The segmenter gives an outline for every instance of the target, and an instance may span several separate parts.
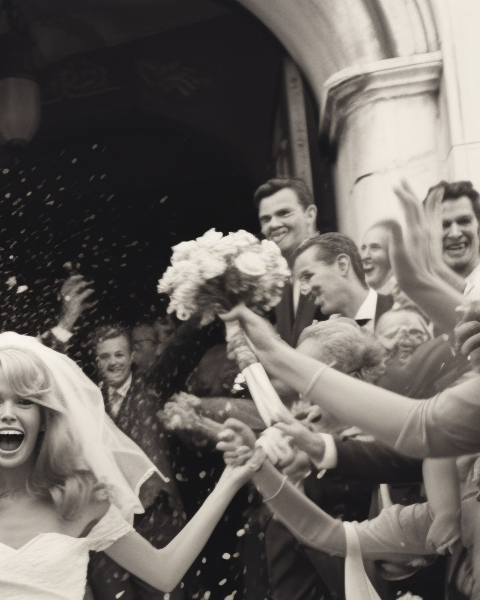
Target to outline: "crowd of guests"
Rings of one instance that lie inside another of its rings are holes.
[[[164,547],[181,531],[213,487],[223,467],[222,457],[211,440],[186,432],[168,433],[159,413],[173,394],[184,389],[200,398],[202,413],[228,427],[219,448],[236,468],[262,453],[268,459],[253,472],[253,483],[239,492],[205,549],[179,586],[165,595],[123,569],[103,552],[91,554],[86,598],[136,600],[208,598],[212,600],[339,600],[345,598],[345,535],[341,522],[356,521],[366,571],[383,600],[392,600],[409,591],[426,600],[480,598],[475,549],[479,438],[476,417],[476,364],[461,352],[462,343],[480,329],[457,328],[457,348],[453,332],[459,318],[456,308],[466,300],[480,300],[480,196],[469,182],[440,183],[430,189],[422,207],[407,184],[396,191],[405,213],[406,230],[388,219],[369,228],[360,246],[344,234],[317,232],[315,199],[303,181],[296,179],[271,179],[256,191],[254,198],[263,237],[277,243],[293,274],[269,323],[241,307],[225,318],[239,319],[248,337],[216,345],[218,324],[201,329],[197,317],[181,325],[170,317],[138,323],[130,331],[118,324],[104,325],[89,334],[106,412],[120,430],[136,442],[163,475],[149,478],[139,490],[145,512],[135,517],[134,528],[156,548]],[[81,275],[73,275],[62,285],[62,311],[57,326],[42,337],[45,344],[67,354],[72,335],[86,335],[87,326],[78,327],[79,318],[93,305],[94,289]],[[253,351],[255,360],[262,362],[278,395],[296,419],[266,429],[240,375],[244,354]],[[444,398],[441,417],[418,399]],[[463,320],[468,324],[479,316],[472,310]],[[332,370],[349,377],[337,379]]]

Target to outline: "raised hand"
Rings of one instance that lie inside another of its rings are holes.
[[[70,276],[63,284],[60,293],[62,300],[62,311],[58,325],[70,332],[80,316],[84,311],[92,308],[96,305],[98,301],[93,301],[87,302],[88,298],[96,291],[91,287],[92,281],[86,281],[82,275],[79,274]]]
[[[394,187],[394,191],[398,198],[403,209],[407,227],[408,244],[414,254],[417,267],[436,275],[456,289],[462,292],[465,286],[465,281],[448,267],[443,260],[442,253],[442,230],[443,232],[441,209],[443,194],[442,190],[437,188],[428,194],[424,208],[407,181],[403,179],[399,185]]]
[[[245,334],[238,321],[226,321],[227,356],[228,358],[236,361],[241,371],[258,361],[257,357],[249,345]]]
[[[245,333],[250,341],[254,346],[256,350],[267,352],[271,350],[280,340],[273,327],[270,323],[263,318],[257,315],[243,304],[239,304],[230,311],[219,316],[227,323],[238,320]]]
[[[458,323],[454,331],[455,337],[455,344],[457,352],[470,357],[472,368],[478,373],[480,373],[480,301],[474,301],[457,308],[457,313]]]

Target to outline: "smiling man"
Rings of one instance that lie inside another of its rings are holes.
[[[119,429],[138,444],[158,469],[165,477],[150,478],[143,485],[140,492],[140,498],[146,510],[144,514],[136,517],[134,524],[136,530],[157,547],[162,547],[178,533],[184,524],[182,503],[172,475],[169,444],[165,430],[156,417],[160,405],[160,396],[147,385],[143,377],[132,373],[132,342],[129,331],[118,325],[106,325],[98,328],[94,333],[93,344],[106,410]],[[164,594],[153,589],[132,577],[102,553],[95,555],[91,565],[89,580],[96,600],[113,600],[121,596],[138,600],[164,600]],[[184,600],[184,591],[178,587],[165,597],[171,600]]]
[[[479,236],[480,210],[480,197],[470,181],[461,181],[450,183],[443,181],[429,190],[429,194],[437,188],[443,189],[443,194],[441,210],[442,222],[442,249],[444,262],[454,271],[465,279],[467,283],[464,294],[471,297],[480,297],[480,258],[479,254],[480,248]]]
[[[292,270],[294,260],[295,250],[306,240],[317,234],[316,225],[317,211],[312,194],[308,187],[303,180],[297,178],[281,179],[277,178],[268,181],[257,189],[254,196],[254,202],[257,207],[262,234],[268,239],[276,243]],[[280,336],[290,345],[295,346],[303,329],[311,324],[314,319],[323,320],[323,316],[317,306],[306,297],[300,295],[299,285],[289,285],[285,289],[282,300],[275,310],[277,322],[277,330]]]
[[[379,317],[393,306],[392,296],[381,296],[367,286],[362,261],[356,245],[349,237],[339,233],[328,233],[316,236],[306,241],[298,248],[295,256],[294,273],[295,279],[299,281],[301,293],[309,296],[317,306],[321,308],[323,314],[330,316],[337,314],[354,319],[361,325],[372,331]]]

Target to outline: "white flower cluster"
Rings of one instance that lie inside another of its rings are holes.
[[[280,302],[285,282],[290,275],[288,266],[275,242],[264,240],[260,242],[254,235],[242,230],[226,235],[211,229],[201,237],[174,246],[171,264],[167,269],[158,285],[158,292],[170,295],[169,313],[176,312],[179,319],[186,320],[195,314],[202,314],[202,325],[211,322],[219,311],[230,309],[241,300],[257,312],[264,313]]]

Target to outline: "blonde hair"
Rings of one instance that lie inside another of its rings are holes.
[[[313,324],[306,328],[302,333],[297,347],[309,340],[315,347],[315,358],[327,364],[332,364],[334,369],[371,383],[375,383],[386,370],[385,362],[386,352],[380,343],[370,334],[361,329],[354,320],[343,317]]]
[[[93,473],[82,461],[82,450],[74,433],[71,429],[65,414],[65,406],[60,393],[56,389],[54,377],[48,367],[35,353],[23,348],[11,346],[0,349],[0,372],[14,393],[21,398],[27,398],[40,406],[44,428],[44,432],[40,434],[37,443],[37,458],[33,469],[27,481],[27,492],[32,496],[44,499],[51,499],[64,520],[73,520],[84,511],[93,498],[105,491],[105,486],[97,481]]]

